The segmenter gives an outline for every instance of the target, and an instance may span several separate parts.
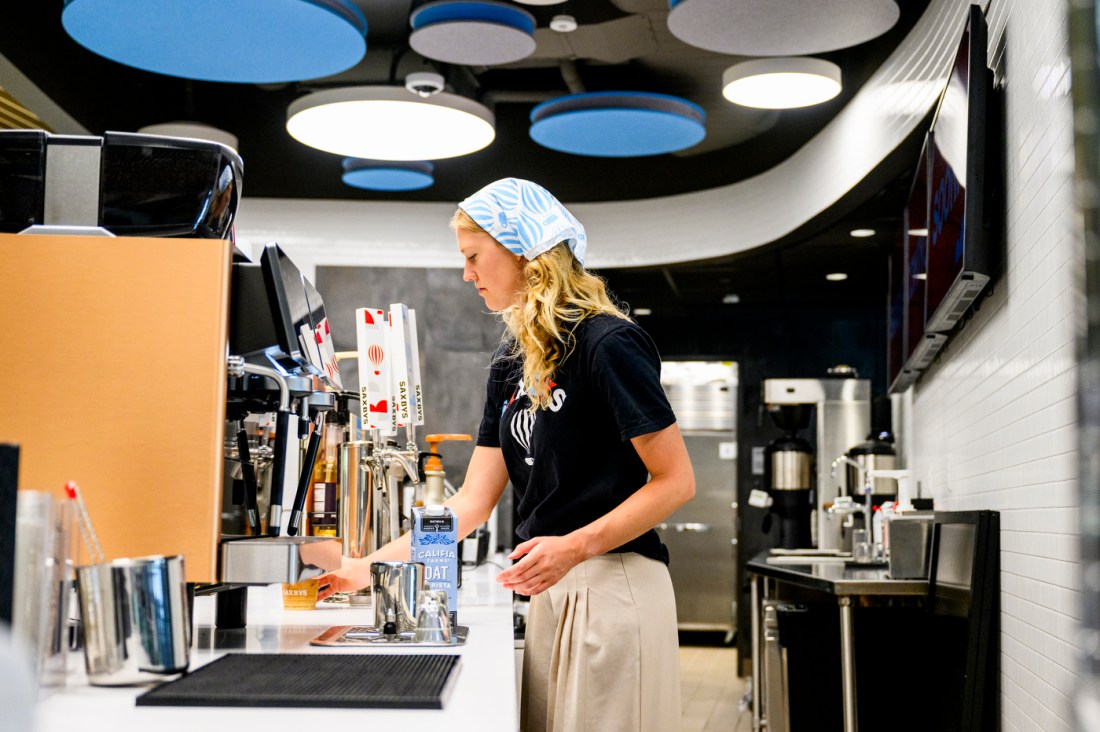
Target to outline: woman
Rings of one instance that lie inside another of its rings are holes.
[[[500,313],[507,327],[506,341],[492,358],[483,418],[463,488],[447,502],[459,519],[459,534],[464,536],[487,519],[510,479],[516,491],[519,544],[508,557],[516,562],[496,577],[504,587],[531,597],[524,652],[521,728],[526,731],[667,732],[680,729],[679,663],[674,599],[667,567],[668,555],[653,528],[694,495],[694,480],[685,445],[659,381],[660,359],[650,338],[611,303],[602,280],[583,270],[586,239],[583,227],[548,191],[529,181],[507,178],[489,185],[461,203],[452,220],[460,253],[465,257],[464,280],[472,282],[490,310]],[[409,558],[407,534],[367,558],[347,560],[339,571],[321,578],[322,597],[368,585],[372,561]]]

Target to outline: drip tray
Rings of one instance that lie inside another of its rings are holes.
[[[457,625],[450,642],[433,642],[415,641],[413,631],[402,632],[392,637],[384,636],[378,629],[368,626],[335,626],[309,641],[312,646],[342,647],[385,646],[400,645],[406,647],[446,647],[466,644],[469,631],[469,627]]]
[[[459,655],[394,654],[378,655],[262,654],[229,654],[174,681],[166,683],[138,697],[137,706],[291,707],[342,708],[442,709],[457,676]]]

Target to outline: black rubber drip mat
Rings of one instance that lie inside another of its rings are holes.
[[[459,656],[414,654],[358,655],[313,654],[229,654],[176,680],[166,683],[139,696],[135,702],[139,706],[291,707],[345,708],[442,709],[456,676]]]

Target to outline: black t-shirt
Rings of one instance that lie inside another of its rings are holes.
[[[550,407],[531,413],[529,399],[522,387],[522,364],[504,345],[494,355],[487,387],[487,401],[476,444],[501,448],[515,492],[518,521],[516,533],[523,541],[538,536],[561,536],[588,524],[614,509],[648,481],[648,471],[630,442],[631,438],[661,430],[676,420],[660,382],[660,357],[650,337],[634,322],[610,315],[595,315],[584,320],[575,328],[575,345],[552,378]],[[668,552],[653,529],[611,551],[632,552],[668,563]]]

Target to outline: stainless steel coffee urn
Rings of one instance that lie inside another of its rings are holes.
[[[860,482],[869,470],[892,470],[896,468],[896,453],[888,432],[870,435],[867,440],[850,448],[845,454],[862,469],[858,469],[850,463],[846,464],[846,483],[849,495],[860,495],[862,486]],[[898,488],[896,479],[876,477],[872,481],[872,497],[876,505],[886,501],[893,501],[897,496]]]

